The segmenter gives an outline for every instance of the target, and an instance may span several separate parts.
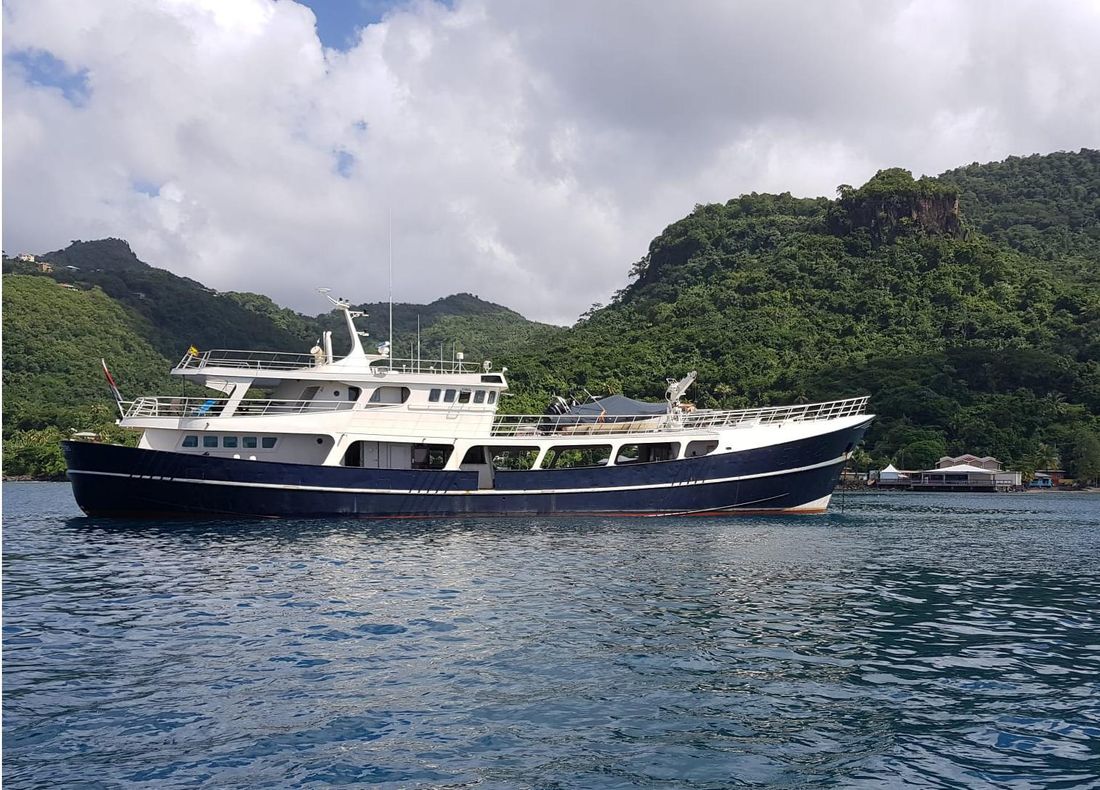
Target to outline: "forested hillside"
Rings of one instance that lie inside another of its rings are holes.
[[[117,415],[100,367],[100,358],[109,358],[117,382],[127,393],[179,391],[179,384],[169,382],[169,363],[150,343],[151,327],[96,287],[90,290],[68,290],[46,276],[11,275],[3,277],[3,405],[4,473],[10,475],[56,475],[64,473],[57,442],[74,430],[108,430]]]
[[[413,353],[419,314],[424,359],[457,350],[510,367],[514,394],[503,403],[508,411],[542,411],[552,394],[621,392],[660,399],[668,377],[700,371],[690,395],[702,408],[776,404],[869,393],[878,416],[857,462],[863,466],[927,467],[945,453],[991,454],[1024,471],[1061,465],[1086,477],[1100,477],[1100,152],[1082,151],[968,166],[918,181],[902,169],[884,170],[858,189],[842,184],[836,200],[753,194],[698,207],[663,231],[631,270],[632,280],[607,306],[588,311],[570,330],[537,324],[502,306],[463,293],[423,305],[394,305],[395,357]],[[96,366],[100,355],[113,361],[128,393],[164,388],[167,368],[188,346],[305,349],[327,328],[335,329],[338,349],[344,333],[335,313],[305,316],[254,293],[219,293],[138,261],[123,241],[84,242],[45,256],[56,264],[53,274],[4,277],[5,473],[15,473],[12,448],[26,436],[101,425],[111,416]],[[388,304],[368,303],[363,326],[377,343],[388,337]],[[33,265],[4,261],[4,272],[35,271]],[[57,282],[75,283],[79,292],[59,288]]]
[[[949,180],[914,180],[903,170],[884,171],[858,190],[842,186],[838,201],[755,194],[701,207],[666,229],[633,268],[634,281],[607,307],[593,311],[570,332],[550,340],[512,365],[529,407],[574,381],[596,394],[622,389],[631,395],[660,396],[664,376],[699,370],[694,396],[701,406],[745,406],[870,393],[878,418],[867,438],[865,463],[894,462],[907,469],[927,466],[946,453],[992,454],[1023,470],[1074,463],[1081,439],[1100,430],[1100,290],[1082,285],[1078,270],[1067,271],[991,239],[958,214],[957,189]],[[1073,191],[1088,200],[1097,188],[1087,167]],[[1080,230],[1079,253],[1089,257],[1088,230]],[[1061,183],[1048,202],[1058,204],[1066,186]],[[1019,227],[1004,210],[1001,223]],[[1031,201],[1044,202],[1042,190],[1035,190]]]

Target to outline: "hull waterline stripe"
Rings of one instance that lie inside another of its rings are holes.
[[[182,478],[100,471],[69,469],[68,475],[91,475],[139,480],[236,487],[360,494],[444,496],[488,495],[493,496],[545,495],[552,494],[592,493],[684,487],[716,484],[778,476],[815,470],[837,464],[847,459],[846,454],[829,460],[806,466],[769,472],[710,479],[620,486],[571,488],[565,489],[504,489],[436,490],[358,488],[330,486]]]

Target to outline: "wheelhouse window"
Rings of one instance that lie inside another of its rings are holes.
[[[242,438],[242,446],[247,449],[254,449],[257,447],[258,443],[257,437],[253,436],[246,436]]]
[[[238,437],[234,436],[223,436],[222,439],[222,447],[234,449],[238,447]]]
[[[680,445],[676,442],[653,442],[649,443],[625,444],[620,447],[615,460],[615,465],[621,465],[673,460],[677,457]]]
[[[404,403],[408,400],[411,393],[410,388],[389,385],[385,385],[377,388],[373,391],[369,399],[369,403],[380,404],[399,404]]]
[[[487,404],[495,404],[497,395],[496,391],[488,391]]]
[[[545,457],[542,468],[549,469],[582,468],[608,465],[611,454],[611,445],[583,445],[581,446],[554,446],[549,449]]]
[[[202,446],[205,448],[218,448],[218,436],[211,436],[207,435],[202,437]]]
[[[458,402],[461,404],[466,404],[470,402],[471,396],[471,390],[460,390],[458,396]]]
[[[439,402],[441,395],[441,389],[437,388],[432,388],[429,393],[428,401],[434,403]]]
[[[261,445],[262,449],[271,449],[275,447],[277,442],[277,437],[261,437]]]
[[[449,403],[453,403],[455,399],[456,394],[456,390],[452,389],[447,389],[444,393],[444,402]]]
[[[483,390],[478,390],[474,392],[473,402],[476,404],[480,404],[484,403],[486,392]]]
[[[198,439],[197,435],[189,435],[184,437],[181,446],[185,448],[193,448],[198,447]]]

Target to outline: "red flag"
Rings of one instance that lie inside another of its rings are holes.
[[[101,359],[102,368],[109,387],[117,403],[121,403],[123,399],[114,379],[111,374],[106,364],[105,359]]]

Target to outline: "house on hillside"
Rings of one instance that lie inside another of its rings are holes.
[[[37,269],[42,273],[49,274],[53,272],[53,268],[52,264],[47,261],[36,261]]]
[[[15,259],[20,262],[35,263],[36,261],[36,255],[26,253],[22,253],[17,255]]]

